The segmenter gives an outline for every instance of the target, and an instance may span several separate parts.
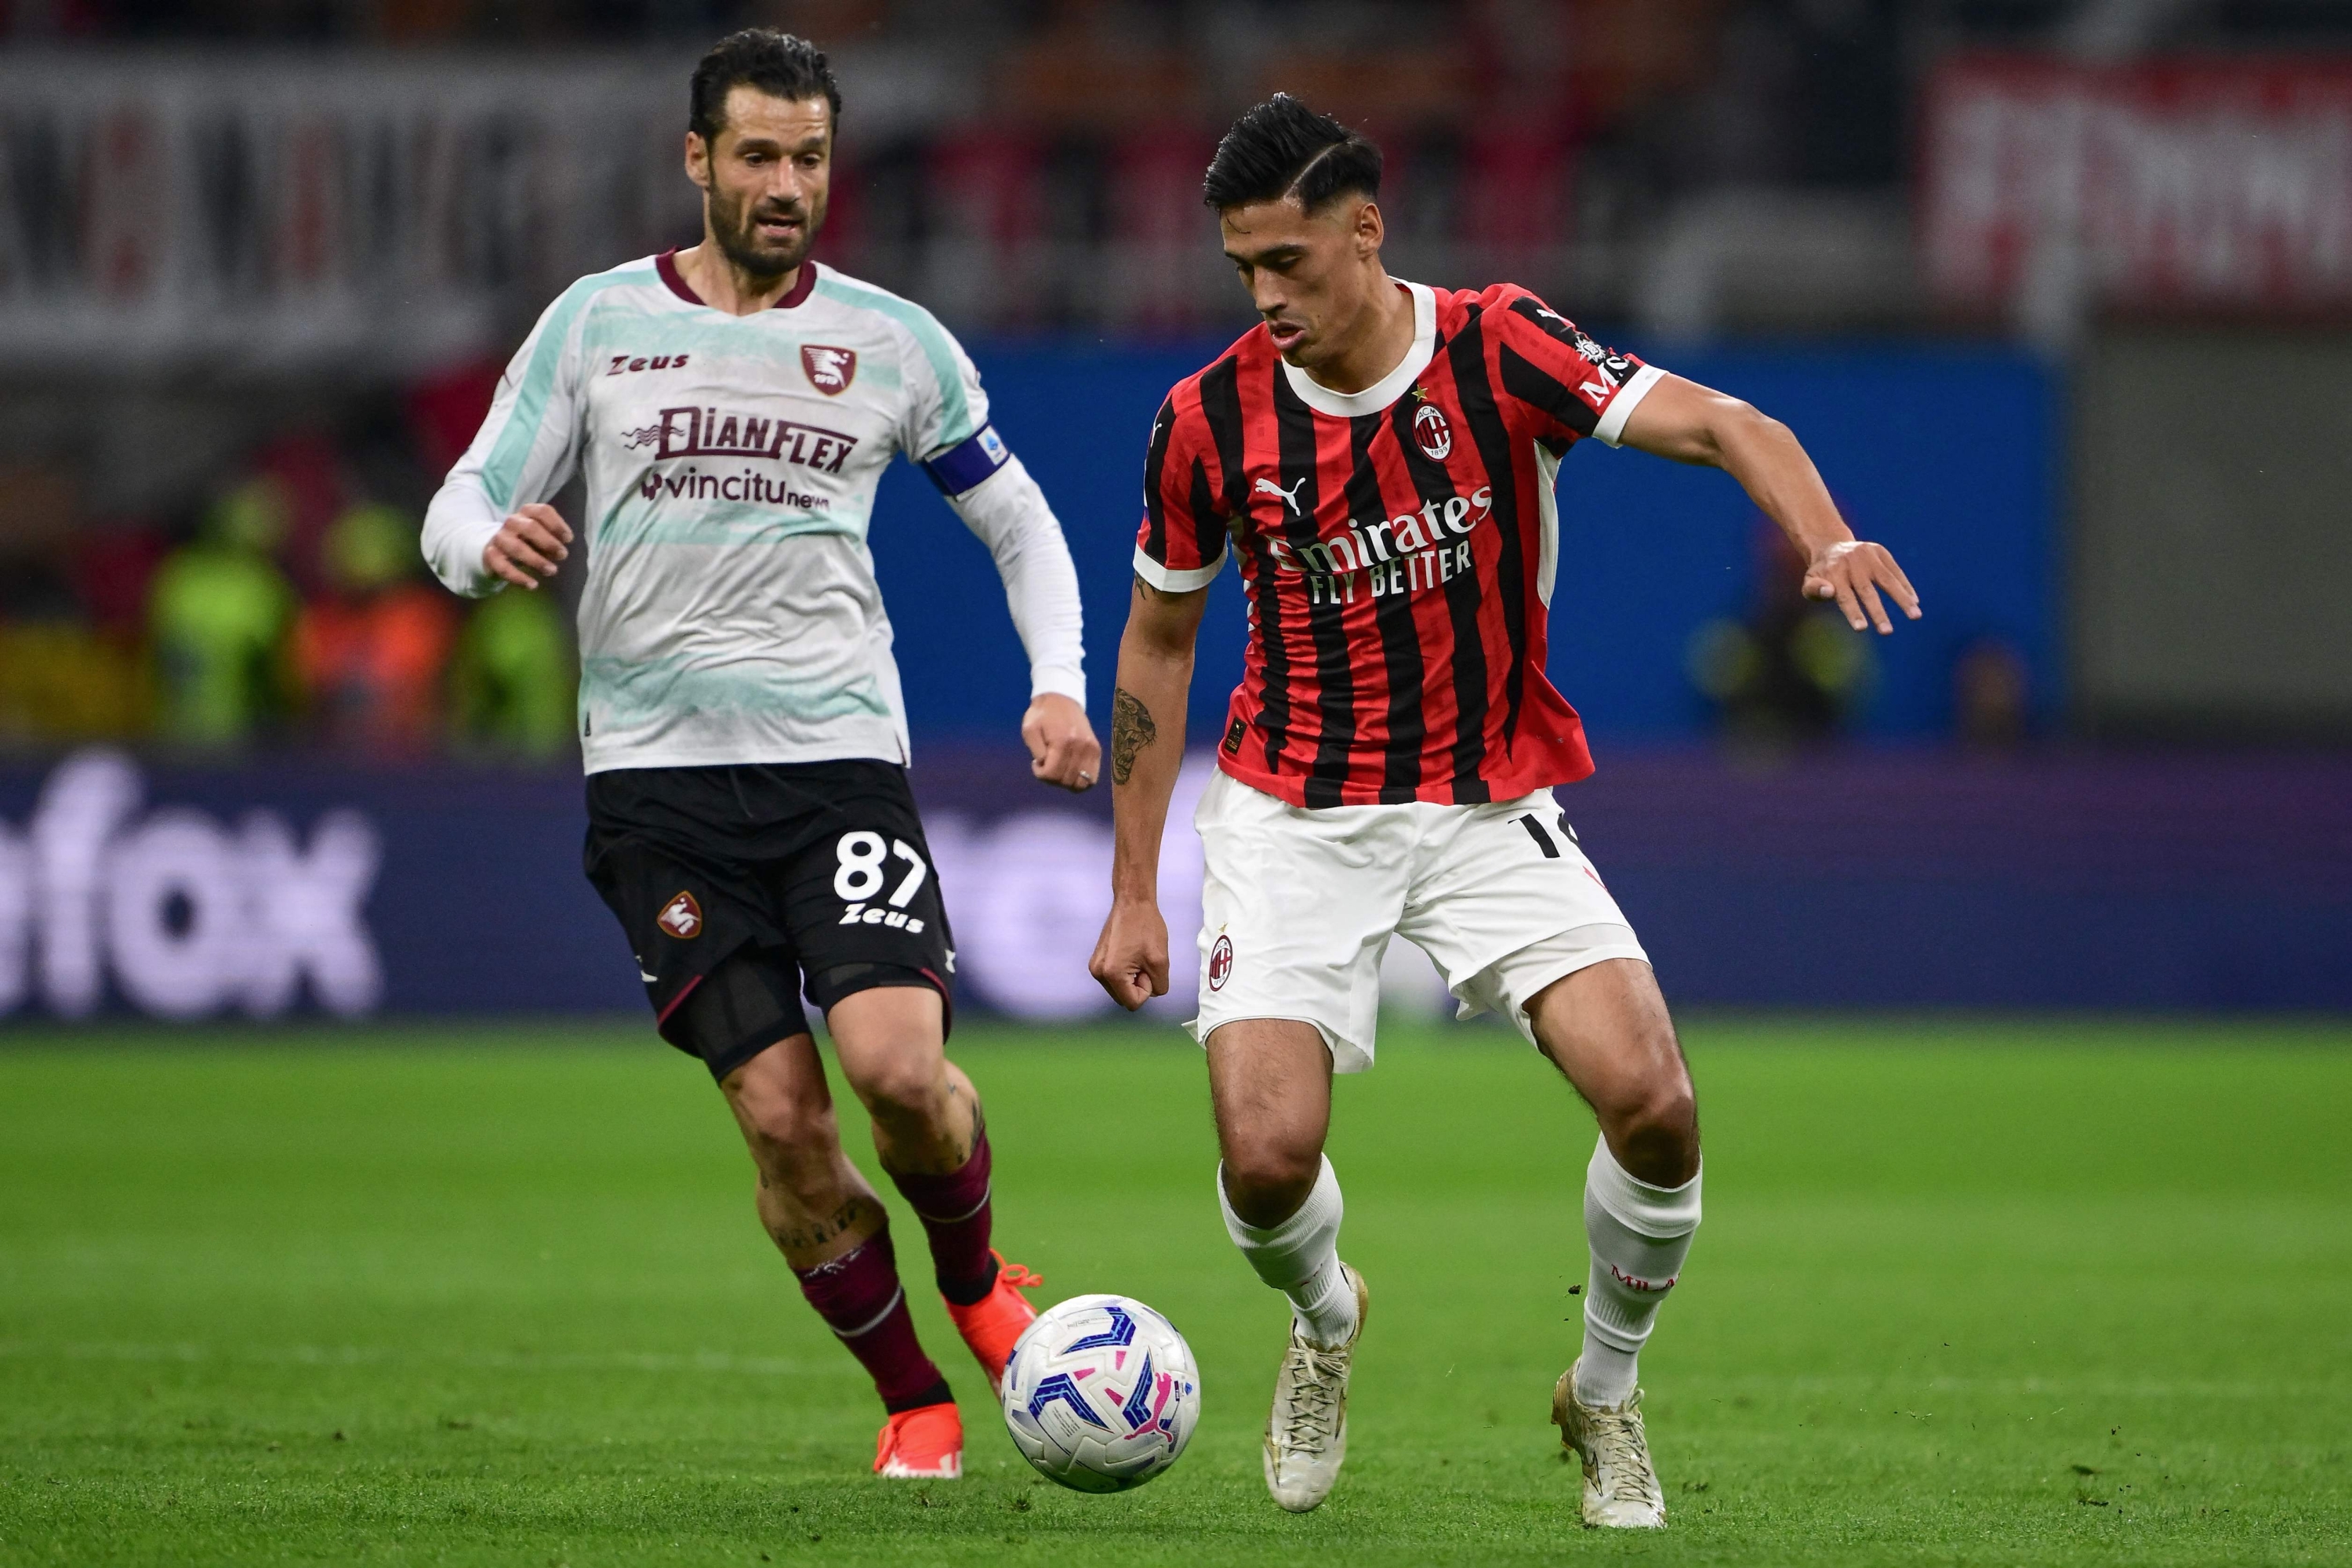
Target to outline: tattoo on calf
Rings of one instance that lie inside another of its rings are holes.
[[[841,1205],[830,1216],[812,1221],[804,1226],[779,1226],[770,1232],[779,1247],[796,1251],[813,1248],[850,1230],[862,1217],[866,1205],[865,1198],[854,1196]]]
[[[1124,688],[1116,688],[1113,696],[1112,757],[1112,776],[1115,784],[1123,785],[1129,783],[1139,752],[1155,743],[1157,736],[1156,725],[1145,705]]]

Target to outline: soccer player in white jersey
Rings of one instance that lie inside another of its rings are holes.
[[[576,470],[586,479],[579,727],[588,784],[587,875],[625,927],[665,1039],[705,1062],[734,1112],[757,1171],[757,1211],[811,1303],[871,1373],[887,1412],[873,1468],[887,1478],[951,1479],[961,1474],[961,1423],[946,1382],[915,1339],[882,1203],[845,1154],[801,994],[823,1008],[842,1072],[869,1111],[879,1160],[926,1229],[940,1292],[992,1387],[1034,1310],[1020,1290],[1039,1281],[991,1249],[990,1147],[973,1084],[945,1055],[953,955],[948,922],[905,772],[909,752],[891,637],[866,543],[877,481],[896,452],[919,462],[992,553],[1032,667],[1032,700],[1021,727],[1039,780],[1076,791],[1093,784],[1099,752],[1083,709],[1080,606],[1075,571],[1046,499],[992,429],[975,372],[953,339],[920,307],[816,265],[808,251],[824,218],[840,97],[823,54],[793,36],[754,28],[721,40],[694,71],[685,168],[705,196],[702,242],[581,279],[551,304],[511,363],[484,427],[431,504],[425,543],[435,571],[459,594],[533,589],[565,565],[577,536],[547,502]]]
[[[1289,1297],[1293,1326],[1265,1437],[1265,1479],[1283,1508],[1313,1509],[1331,1491],[1346,1452],[1349,1366],[1370,1292],[1338,1255],[1342,1194],[1324,1150],[1334,1074],[1372,1065],[1381,955],[1400,934],[1436,960],[1465,1013],[1502,1012],[1591,1105],[1601,1125],[1583,1187],[1590,1257],[1581,1356],[1554,1386],[1551,1415],[1582,1467],[1580,1513],[1594,1527],[1657,1528],[1665,1515],[1642,1421],[1636,1362],[1700,1220],[1700,1153],[1695,1090],[1645,952],[1581,848],[1550,788],[1592,772],[1578,717],[1545,678],[1546,627],[1559,559],[1555,485],[1562,461],[1587,437],[1728,471],[1806,557],[1806,592],[1839,602],[1853,629],[1893,630],[1881,592],[1916,617],[1917,595],[1887,551],[1853,537],[1794,436],[1748,405],[1602,347],[1524,289],[1433,289],[1384,273],[1378,148],[1285,94],[1245,113],[1219,145],[1203,193],[1263,321],[1206,369],[1176,386],[1154,423],[1113,716],[1114,899],[1092,971],[1128,1008],[1168,989],[1167,932],[1155,903],[1159,847],[1179,763],[1193,647],[1206,591],[1229,553],[1238,558],[1252,606],[1246,665],[1196,817],[1206,856],[1199,1018],[1223,1154],[1217,1189],[1230,1236],[1263,1279]]]

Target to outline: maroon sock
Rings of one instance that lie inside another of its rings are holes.
[[[952,1304],[969,1306],[984,1299],[994,1287],[998,1269],[990,1247],[992,1226],[991,1182],[992,1156],[983,1127],[977,1131],[971,1155],[958,1171],[942,1174],[890,1173],[899,1191],[914,1209],[927,1232],[940,1291]]]
[[[896,1414],[952,1399],[944,1379],[919,1344],[898,1275],[893,1244],[886,1228],[845,1256],[806,1271],[793,1270],[809,1302],[871,1374],[887,1413]]]

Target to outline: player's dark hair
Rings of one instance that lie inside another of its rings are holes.
[[[824,98],[836,127],[843,101],[824,53],[799,37],[773,29],[754,27],[740,30],[719,40],[698,63],[691,79],[689,130],[712,144],[723,126],[726,100],[734,86],[748,85],[772,96],[792,100]]]
[[[1220,211],[1296,195],[1309,213],[1345,192],[1370,199],[1378,195],[1383,163],[1381,149],[1367,138],[1286,93],[1279,93],[1243,113],[1221,140],[1205,175],[1203,203]]]

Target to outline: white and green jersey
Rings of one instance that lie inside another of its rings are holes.
[[[551,499],[577,470],[584,477],[587,575],[579,609],[581,739],[586,769],[909,757],[892,635],[866,545],[877,483],[897,452],[920,462],[993,556],[1032,666],[1032,690],[1084,699],[1077,580],[1058,525],[1037,487],[992,429],[976,372],[953,338],[920,306],[809,262],[776,307],[740,318],[701,304],[665,253],[579,280],[551,305],[511,362],[485,425],[431,504],[424,533],[425,557],[450,589],[478,596],[500,585],[482,566],[482,548],[515,509]]]

